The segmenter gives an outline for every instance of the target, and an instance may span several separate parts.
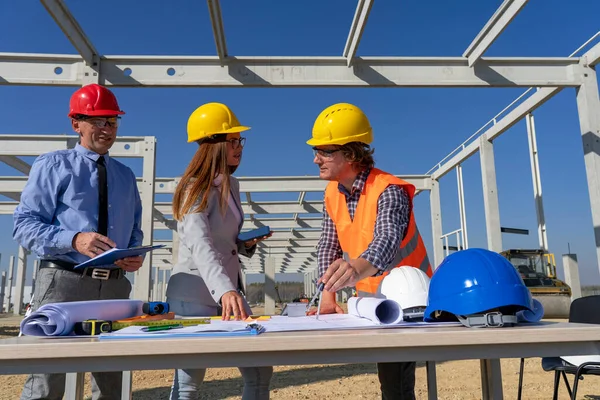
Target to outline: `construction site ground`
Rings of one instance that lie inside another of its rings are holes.
[[[275,366],[271,387],[271,399],[277,400],[308,399],[376,399],[381,398],[375,364],[345,364],[334,365]],[[437,364],[438,399],[481,399],[481,388],[479,370],[479,361],[475,360],[444,362]],[[208,369],[200,398],[208,400],[229,399],[241,399],[242,380],[239,371],[235,368]],[[173,373],[172,369],[158,371],[135,371],[133,375],[133,400],[157,400],[168,399]],[[553,374],[542,370],[539,357],[525,360],[523,399],[552,399]],[[504,396],[508,399],[515,399],[517,395],[519,368],[519,359],[506,359],[501,361],[502,367]],[[26,375],[0,375],[0,400],[14,400],[19,398]],[[22,317],[0,315],[0,338],[17,337],[19,330],[18,325]],[[586,377],[581,383],[578,398],[600,398],[594,395],[600,394],[600,377]],[[425,367],[424,363],[418,363],[416,390],[418,399],[427,399]],[[568,394],[562,382],[559,399],[568,399]],[[88,373],[85,390],[86,398],[90,398],[91,393]],[[254,309],[254,315],[262,314],[262,309]]]

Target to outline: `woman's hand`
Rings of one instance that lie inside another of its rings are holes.
[[[228,321],[233,314],[235,320],[244,320],[248,318],[247,314],[244,307],[245,302],[243,297],[236,291],[229,291],[222,295],[221,299],[222,313],[222,320]]]
[[[244,244],[246,248],[250,248],[257,244],[259,242],[268,238],[272,236],[273,232],[269,232],[269,234],[258,238],[255,238],[251,240],[244,242]]]

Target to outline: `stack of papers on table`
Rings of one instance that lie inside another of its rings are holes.
[[[238,336],[248,336],[257,335],[265,331],[261,325],[256,324],[252,324],[242,321],[211,321],[211,323],[180,328],[148,332],[144,331],[144,326],[130,326],[113,332],[100,334],[98,339],[133,339],[156,338],[172,338],[195,337],[215,337]]]
[[[326,315],[320,315],[318,320],[315,316],[296,317],[278,316],[274,316],[268,321],[262,321],[261,324],[267,333],[272,332],[300,331],[323,330],[332,330],[371,329],[376,328],[380,329],[387,328],[413,328],[436,327],[461,326],[460,322],[410,322],[402,321],[392,324],[381,324],[368,319],[349,314],[328,314]]]

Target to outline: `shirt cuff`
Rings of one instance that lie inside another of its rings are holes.
[[[58,233],[56,241],[56,248],[63,250],[71,251],[76,249],[73,248],[73,240],[75,236],[80,232],[77,231],[63,230]]]
[[[229,281],[229,284],[219,285],[218,286],[211,289],[210,290],[211,295],[216,303],[220,306],[221,306],[221,299],[224,294],[230,291],[237,291],[235,287]]]
[[[363,258],[376,268],[377,268],[377,272],[375,274],[371,275],[375,277],[381,275],[385,272],[386,268],[380,264],[382,262],[375,256],[373,256],[369,250],[364,251],[359,258]]]

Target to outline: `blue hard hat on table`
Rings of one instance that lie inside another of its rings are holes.
[[[452,314],[467,326],[502,326],[506,323],[516,323],[516,313],[521,310],[534,310],[532,295],[525,285],[521,277],[512,264],[503,256],[495,252],[478,248],[473,248],[456,252],[446,257],[434,273],[431,279],[428,300],[428,305],[425,311],[425,318],[429,321],[436,320],[441,313]],[[479,319],[467,319],[468,316],[475,316]],[[502,315],[511,316],[503,319]]]

